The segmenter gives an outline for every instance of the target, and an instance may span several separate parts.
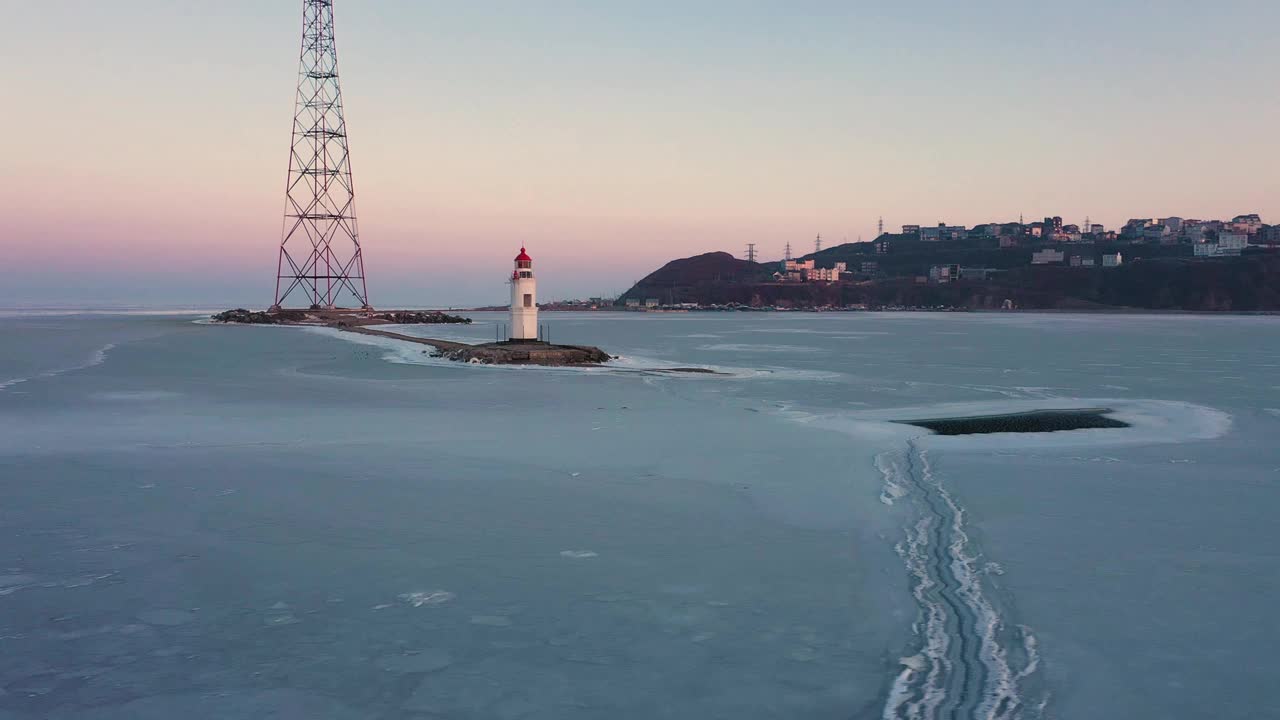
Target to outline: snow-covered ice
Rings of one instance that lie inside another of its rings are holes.
[[[1279,468],[1280,337],[1273,318],[995,314],[550,314],[557,342],[597,344],[623,358],[597,369],[466,367],[430,357],[421,345],[315,329],[221,327],[177,315],[4,314],[0,323],[0,531],[0,715],[9,720],[159,717],[511,717],[1258,718],[1275,707],[1268,687],[1278,662],[1252,649],[1280,641],[1270,602],[1280,595]],[[1032,435],[934,436],[902,419],[1104,407],[1130,426]],[[501,315],[478,313],[476,325],[400,329],[464,342],[490,340]],[[715,368],[717,375],[669,374],[679,367]]]

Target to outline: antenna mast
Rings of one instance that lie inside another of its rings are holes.
[[[339,80],[333,16],[333,0],[303,0],[303,35],[286,194],[286,208],[278,261],[276,291],[272,309],[280,309],[292,293],[302,297],[310,308],[335,308],[339,299],[352,298],[359,307],[370,308],[355,210],[353,181]]]

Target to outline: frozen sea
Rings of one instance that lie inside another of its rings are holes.
[[[596,344],[622,357],[607,369],[554,369],[462,366],[433,359],[418,345],[314,329],[210,326],[190,315],[0,312],[0,720],[575,718],[1216,718],[1280,718],[1280,620],[1280,320],[1264,317],[930,314],[547,314],[554,341]],[[890,421],[1084,406],[1110,409],[1132,427],[1030,435],[941,436]],[[404,332],[480,341],[492,338],[499,315],[477,314],[475,326],[409,327]],[[664,372],[689,365],[719,370],[714,376]]]

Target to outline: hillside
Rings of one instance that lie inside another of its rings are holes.
[[[926,242],[902,235],[886,234],[872,242],[842,244],[803,256],[800,260],[815,259],[820,267],[829,267],[838,262],[846,262],[850,268],[857,269],[862,262],[875,261],[884,275],[890,277],[911,277],[928,274],[930,267],[937,265],[959,265],[964,267],[1012,270],[1029,266],[1033,250],[1043,247],[1060,247],[1049,244],[1028,245],[1024,247],[1000,248],[995,240],[979,241],[971,240]],[[1077,244],[1065,248],[1070,255],[1080,252],[1091,254],[1121,251],[1128,260],[1190,256],[1191,250],[1188,246]],[[881,241],[888,242],[888,253],[878,253],[875,245]]]
[[[748,286],[769,280],[776,266],[749,262],[734,257],[726,252],[713,252],[669,262],[641,280],[623,295],[619,300],[634,299],[643,300],[653,298],[664,304],[674,304],[686,302],[700,302],[698,298],[716,296],[721,288]]]
[[[1219,258],[1149,257],[1130,261],[1118,268],[1049,266],[1030,266],[1022,251],[952,248],[874,255],[864,253],[871,244],[863,243],[866,248],[845,246],[828,249],[817,256],[821,264],[875,260],[890,277],[872,281],[832,283],[776,283],[770,278],[776,264],[748,263],[721,252],[673,261],[635,285],[622,298],[654,298],[665,304],[685,303],[791,307],[850,306],[954,307],[976,309],[1000,308],[1008,299],[1019,309],[1136,309],[1206,311],[1280,311],[1280,254],[1261,253]],[[947,263],[1003,269],[988,280],[932,284],[918,282],[915,277],[932,265]],[[1160,255],[1162,248],[1150,248],[1152,255]],[[1003,261],[982,263],[981,257]],[[1010,258],[1021,259],[1015,266]]]

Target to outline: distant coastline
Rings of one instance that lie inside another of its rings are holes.
[[[832,280],[784,279],[777,263],[756,263],[721,252],[673,260],[639,281],[615,302],[630,310],[704,309],[843,310],[1047,311],[1107,313],[1192,312],[1262,314],[1280,313],[1280,249],[1252,248],[1235,256],[1187,257],[1166,246],[1135,247],[1109,265],[1021,264],[1019,258],[1030,251],[989,250],[952,243],[914,243],[894,256],[893,245],[853,244],[827,249],[818,256],[835,267],[823,275]],[[857,265],[859,273],[835,271]],[[989,263],[975,269],[962,262]],[[804,266],[819,265],[809,256]],[[993,268],[1000,261],[1008,267]]]

